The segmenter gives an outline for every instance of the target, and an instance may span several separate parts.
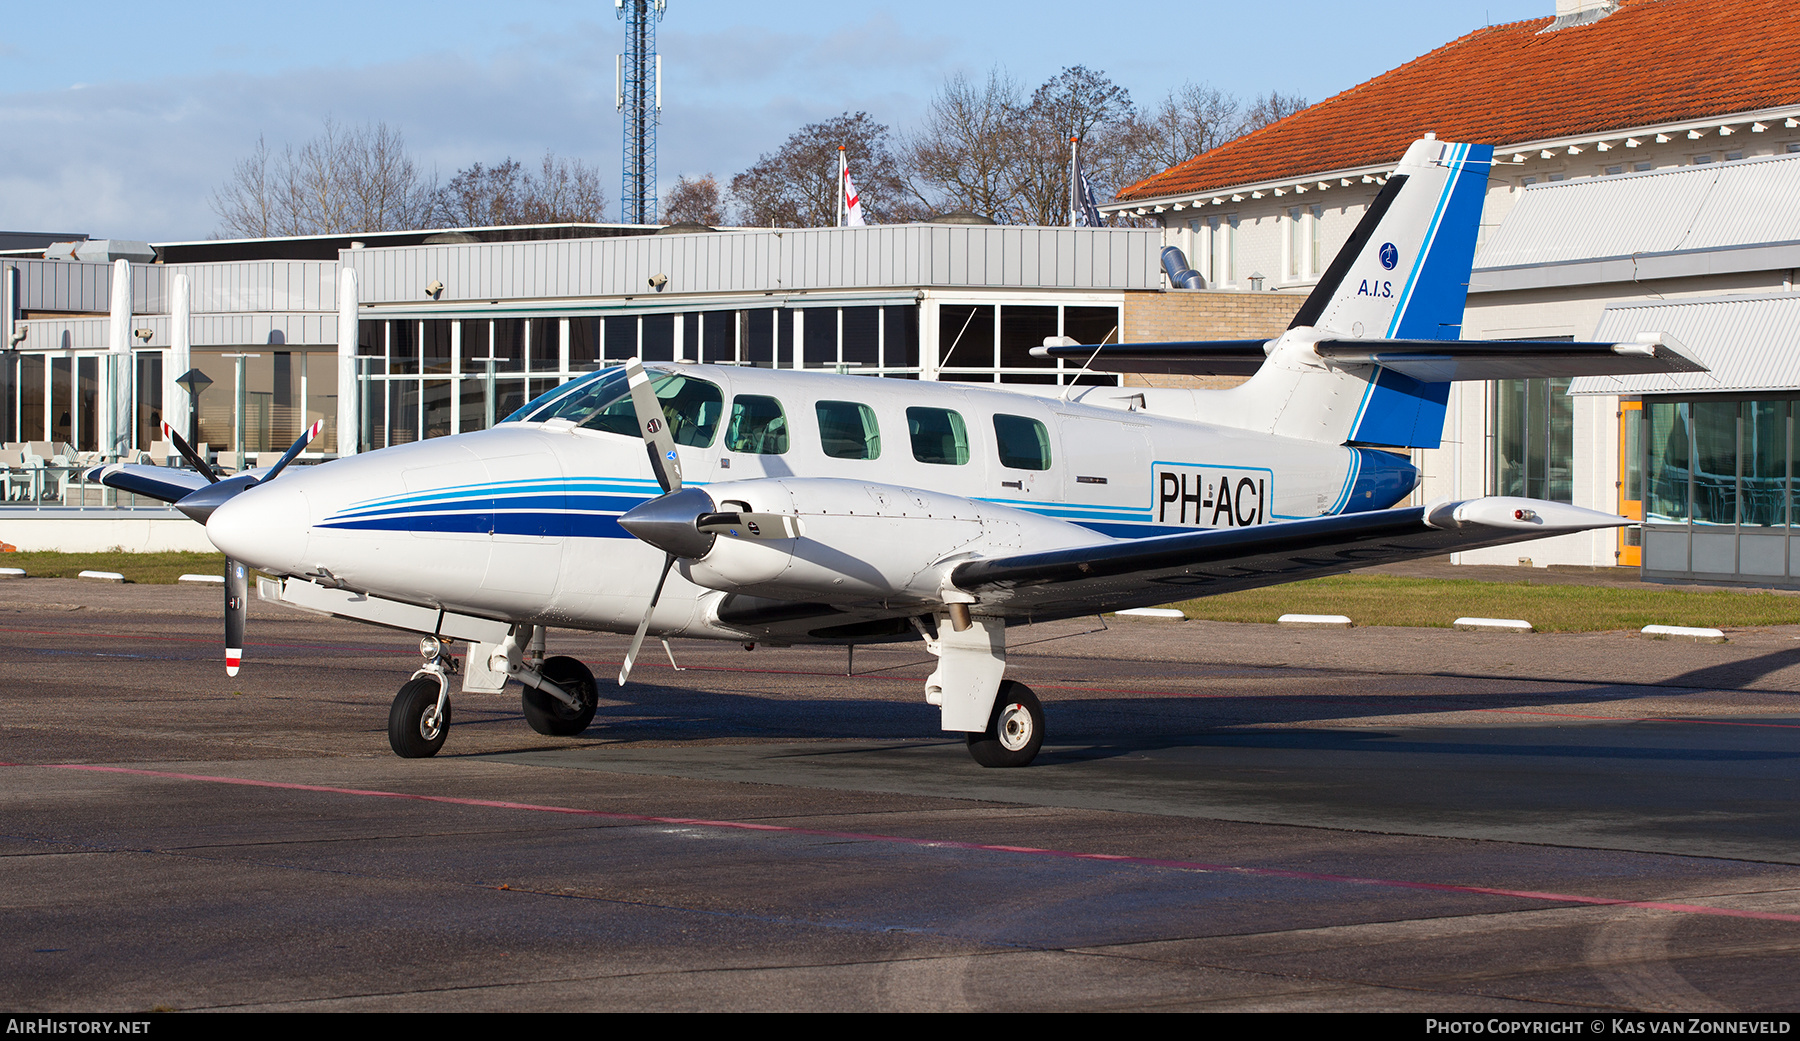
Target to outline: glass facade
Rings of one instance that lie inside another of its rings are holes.
[[[338,394],[355,394],[359,429],[345,432],[359,452],[489,427],[563,384],[631,358],[773,368],[797,368],[876,376],[1008,383],[1118,385],[1117,374],[1085,372],[1078,362],[1033,358],[1030,351],[1052,336],[1093,344],[1120,341],[1121,303],[1063,302],[1048,294],[1023,302],[934,300],[922,294],[899,302],[823,301],[805,306],[748,306],[676,311],[532,316],[361,317],[353,362],[355,385],[339,388],[340,360],[335,344],[286,344],[278,331],[265,343],[192,348],[188,365],[210,380],[179,414],[167,414],[164,383],[171,375],[166,349],[138,350],[131,367],[134,408],[130,423],[134,449],[145,452],[160,444],[165,419],[229,471],[257,465],[259,453],[281,452],[313,421],[324,420],[323,432],[307,454],[339,455]],[[76,467],[78,455],[100,451],[101,389],[108,384],[104,351],[67,349],[14,354],[0,372],[3,383],[2,441],[56,446],[50,454]],[[828,450],[842,458],[879,459],[882,441],[867,407],[844,401],[820,421],[834,431]],[[738,437],[757,440],[760,452],[784,450],[785,418],[737,416]],[[952,466],[967,460],[960,418],[945,418],[937,431],[933,458]],[[42,489],[18,499],[52,505]]]
[[[1764,583],[1797,578],[1788,543],[1796,514],[1793,457],[1794,398],[1707,398],[1684,400],[1644,400],[1642,475],[1644,501],[1643,566],[1648,577],[1708,579]]]
[[[359,323],[358,375],[361,410],[360,450],[369,451],[426,437],[484,429],[560,383],[637,356],[649,361],[697,360],[712,364],[808,369],[918,379],[924,372],[919,305],[914,305],[777,307],[545,318],[365,319]],[[1117,384],[1115,374],[1080,373],[1080,366],[1029,355],[1046,337],[1067,336],[1083,343],[1118,342],[1121,319],[1119,306],[944,304],[938,306],[938,373],[941,379],[987,382]]]
[[[1497,381],[1494,385],[1493,494],[1527,497],[1565,503],[1573,502],[1573,402],[1567,395],[1569,378]]]
[[[997,304],[944,303],[938,306],[937,338],[939,378],[946,380],[1016,384],[1117,383],[1116,376],[1078,375],[1081,365],[1030,356],[1030,349],[1042,345],[1046,338],[1064,336],[1086,345],[1119,342],[1120,309],[1115,306],[1094,307],[1047,304]]]

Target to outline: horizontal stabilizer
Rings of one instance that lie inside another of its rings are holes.
[[[1031,354],[1037,357],[1054,358],[1087,364],[1090,369],[1111,372],[1249,376],[1255,374],[1265,360],[1267,340],[1223,340],[1215,341],[1109,344],[1097,347],[1093,345],[1049,345],[1032,348]]]
[[[1338,364],[1376,364],[1425,383],[1461,381],[1708,371],[1707,367],[1691,356],[1673,337],[1653,333],[1627,343],[1551,341],[1475,340],[1446,341],[1329,339],[1314,343],[1314,352],[1321,357]]]
[[[1427,384],[1459,381],[1707,371],[1705,367],[1670,335],[1650,333],[1628,343],[1492,340],[1321,339],[1310,346],[1314,355],[1338,365],[1374,364]],[[1049,346],[1033,349],[1039,357],[1091,360],[1090,368],[1101,371],[1201,375],[1253,375],[1264,361],[1265,341],[1230,340],[1106,345],[1097,350],[1092,346]]]

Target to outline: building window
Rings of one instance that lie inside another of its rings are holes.
[[[1654,401],[1644,403],[1649,436],[1645,449],[1648,497],[1645,501],[1645,519],[1652,523],[1755,527],[1787,526],[1790,517],[1789,462],[1789,401],[1702,401],[1684,402]]]
[[[1567,395],[1569,378],[1498,381],[1495,385],[1493,481],[1493,494],[1519,496],[1565,503],[1572,503],[1573,429],[1572,401]]]
[[[1692,162],[1696,165],[1711,163],[1714,159],[1710,153],[1699,154],[1694,156]]]
[[[1624,169],[1622,164],[1611,165],[1604,168],[1605,174],[1610,176],[1622,174]]]
[[[1745,153],[1741,150],[1732,150],[1724,153],[1724,159],[1727,161],[1734,161],[1743,159]]]
[[[1222,218],[1208,218],[1210,244],[1208,282],[1214,285],[1227,285],[1236,283],[1236,234],[1240,219],[1234,214]]]
[[[999,365],[1009,373],[1003,378],[1010,383],[1036,383],[1053,384],[1058,381],[1054,372],[1058,363],[1052,359],[1039,358],[1029,355],[1031,349],[1042,345],[1045,339],[1057,336],[1058,308],[1053,305],[1021,305],[1007,304],[1000,307]],[[1016,372],[1021,369],[1049,370],[1041,374]]]
[[[1654,169],[1654,163],[1650,161],[1638,161],[1633,164],[1633,168],[1634,172],[1647,172]]]
[[[1296,206],[1288,209],[1286,215],[1286,234],[1284,238],[1285,274],[1288,281],[1297,281],[1302,278],[1304,269],[1304,254],[1305,248],[1302,237],[1302,209]]]
[[[1320,204],[1310,207],[1307,215],[1306,228],[1307,270],[1309,277],[1317,277],[1323,269],[1323,253],[1322,228],[1324,207]]]

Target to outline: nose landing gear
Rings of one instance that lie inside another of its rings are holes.
[[[391,706],[388,727],[390,746],[396,754],[404,758],[423,758],[435,755],[442,747],[447,736],[451,717],[450,705],[435,678],[427,676],[410,680],[400,689]]]
[[[451,710],[448,694],[449,676],[458,669],[443,640],[427,635],[419,642],[424,664],[400,689],[391,705],[388,729],[390,748],[402,758],[424,758],[433,756],[443,747],[451,719]]]

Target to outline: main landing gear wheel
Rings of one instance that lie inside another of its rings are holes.
[[[591,671],[579,660],[564,655],[546,659],[539,670],[542,675],[576,697],[582,707],[578,712],[550,694],[528,686],[524,688],[522,695],[522,711],[529,726],[537,733],[549,736],[573,736],[581,733],[590,725],[597,709],[597,685]]]
[[[976,762],[985,767],[1022,767],[1030,764],[1039,752],[1044,738],[1044,719],[1041,704],[1028,686],[1008,679],[1002,682],[997,693],[992,716],[985,732],[967,734],[968,750]]]
[[[391,705],[388,732],[390,745],[395,753],[404,758],[422,758],[434,756],[444,745],[451,719],[450,703],[445,699],[442,717],[438,718],[437,709],[440,688],[437,680],[429,676],[422,676],[411,680],[401,687]]]

